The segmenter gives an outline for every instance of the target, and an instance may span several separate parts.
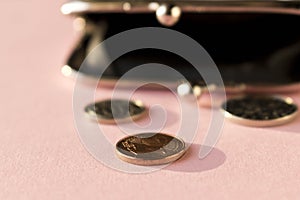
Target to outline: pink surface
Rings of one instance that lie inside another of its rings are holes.
[[[167,168],[153,173],[133,175],[120,172],[110,169],[94,159],[84,148],[77,135],[73,121],[72,98],[74,83],[60,75],[60,68],[69,48],[74,40],[75,35],[72,30],[72,21],[59,13],[59,8],[62,2],[29,0],[23,1],[12,0],[0,3],[2,10],[0,17],[2,21],[0,54],[1,62],[1,72],[0,85],[1,89],[0,138],[0,199],[139,199],[231,199],[235,198],[244,199],[300,199],[300,120],[299,116],[293,123],[281,127],[260,129],[244,127],[226,122],[221,138],[212,153],[205,160],[199,160],[197,156],[199,148],[208,126],[208,120],[209,110],[201,109],[202,120],[197,140],[185,157]],[[137,97],[142,99],[150,105],[156,102],[160,102],[166,106],[168,112],[176,113],[174,98],[168,93],[146,91],[138,93]],[[173,116],[167,123],[166,130],[172,131],[176,125],[177,118]],[[109,95],[110,90],[103,90],[99,98],[103,98]],[[300,104],[300,94],[295,94],[294,98]],[[120,136],[112,135],[111,139],[115,141]],[[107,129],[113,131],[114,127],[107,125]]]

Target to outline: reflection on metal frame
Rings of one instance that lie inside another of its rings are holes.
[[[252,93],[286,93],[299,91],[300,87],[300,83],[295,83],[283,85],[251,85],[241,84],[233,85],[231,84],[227,86],[225,82],[225,91],[231,94]],[[93,85],[97,84],[103,87],[110,87],[110,88],[114,87],[119,80],[118,79],[114,79],[103,77],[99,80],[96,77],[88,76],[85,74],[78,71],[67,65],[62,67],[61,71],[64,76],[69,78],[80,82],[85,85]],[[122,80],[119,86],[126,88],[133,88],[141,82],[137,80]],[[166,86],[170,88],[176,89],[180,82],[161,82]],[[164,89],[164,87],[157,85],[152,85],[148,84],[150,85],[145,86],[146,88],[157,89]],[[202,93],[209,93],[208,89],[204,86],[200,88]]]
[[[169,1],[171,2],[166,1],[164,4],[176,5],[180,8],[182,12],[255,12],[272,13],[276,13],[293,14],[300,15],[300,2],[296,0],[291,0],[257,1],[254,0],[250,1],[244,1],[240,0],[232,1],[227,1],[223,0],[215,1],[201,0],[203,1]],[[75,1],[64,4],[61,9],[63,14],[72,14],[95,13],[127,12],[132,13],[147,12],[149,13],[154,12],[163,4],[156,2],[149,2],[145,1],[139,2],[96,2],[94,1],[90,2]]]

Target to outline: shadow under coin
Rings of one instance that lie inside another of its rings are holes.
[[[211,152],[203,159],[199,159],[199,152],[201,145],[197,144],[192,144],[187,151],[183,157],[163,169],[166,170],[182,172],[199,172],[211,170],[216,168],[220,166],[224,163],[226,159],[226,155],[220,150],[216,148],[213,148]]]

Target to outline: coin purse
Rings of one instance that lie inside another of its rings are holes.
[[[207,51],[218,67],[225,84],[225,90],[229,91],[239,86],[242,93],[264,93],[271,90],[273,95],[282,92],[291,92],[299,90],[300,86],[300,25],[300,2],[296,0],[282,1],[278,0],[262,1],[253,0],[247,1],[242,0],[230,1],[203,1],[199,0],[193,1],[176,1],[153,2],[144,0],[140,1],[114,1],[86,0],[84,1],[71,1],[63,5],[61,9],[62,13],[74,16],[81,26],[81,37],[70,54],[62,71],[68,71],[65,75],[71,77],[79,73],[89,81],[99,79],[96,75],[101,70],[101,63],[96,66],[88,66],[83,70],[79,70],[81,64],[93,48],[104,40],[120,32],[139,27],[166,27],[180,32],[189,36],[198,42]],[[197,84],[201,82],[202,78],[186,60],[169,52],[155,49],[141,49],[123,55],[114,61],[102,75],[101,82],[107,85],[111,85],[131,69],[142,64],[153,63],[160,63],[172,67],[182,74],[191,82]],[[144,80],[146,76],[140,75],[132,80],[127,81],[126,85],[136,85],[139,80]],[[110,56],[106,49],[102,49],[102,55]],[[177,84],[171,81],[170,85]]]

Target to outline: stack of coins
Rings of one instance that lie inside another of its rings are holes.
[[[298,113],[298,109],[297,107],[290,98],[283,98],[272,96],[244,96],[237,98],[233,98],[228,100],[221,105],[221,110],[225,117],[233,122],[244,125],[249,126],[263,127],[266,126],[274,126],[284,124],[294,119]],[[185,141],[170,135],[162,133],[141,133],[134,135],[125,137],[117,142],[116,146],[116,155],[122,160],[129,163],[137,165],[161,165],[176,161],[178,159],[183,156],[186,150]],[[128,122],[139,119],[146,113],[146,107],[139,101],[129,101],[119,99],[107,100],[94,103],[86,106],[85,111],[88,117],[101,123],[109,124],[113,124],[117,122]],[[191,95],[192,91],[186,89],[181,85],[184,88],[178,88],[180,95]]]
[[[126,137],[117,142],[116,147],[116,155],[122,160],[129,163],[139,165],[160,165],[172,162],[180,158],[185,152],[185,145],[184,141],[170,135],[159,133],[142,133]],[[128,101],[120,99],[116,99],[112,100],[105,100],[91,104],[85,107],[85,112],[90,119],[98,121],[99,123],[110,124],[128,122],[139,119],[146,114],[146,107],[139,101]]]

